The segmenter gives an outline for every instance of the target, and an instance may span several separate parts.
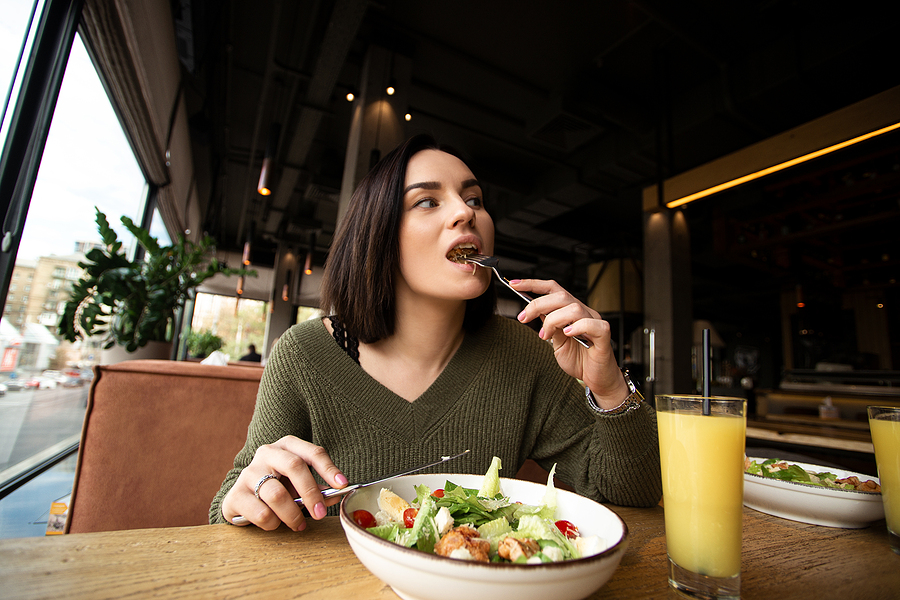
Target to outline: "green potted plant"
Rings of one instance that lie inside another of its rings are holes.
[[[255,271],[229,268],[226,264],[208,256],[215,240],[206,235],[198,244],[187,240],[182,234],[172,246],[161,246],[157,240],[124,215],[120,220],[145,250],[144,258],[132,261],[127,258],[116,233],[110,226],[104,213],[97,209],[96,222],[104,247],[91,249],[79,265],[84,271],[80,280],[74,284],[58,327],[64,338],[71,342],[97,335],[102,336],[104,349],[119,345],[131,353],[153,341],[172,342],[174,335],[175,315],[201,283],[215,274],[257,276]]]
[[[185,342],[189,355],[196,358],[206,358],[212,353],[222,348],[224,343],[221,337],[209,331],[196,332],[192,331],[185,336]]]

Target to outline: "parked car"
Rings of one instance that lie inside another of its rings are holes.
[[[0,383],[0,396],[2,396],[6,394],[7,390],[7,386],[4,384]]]
[[[18,391],[22,390],[25,386],[25,382],[21,379],[17,378],[8,379],[4,384],[8,391]]]
[[[54,389],[58,386],[58,382],[56,380],[44,377],[34,377],[24,383],[26,388],[41,389]]]
[[[83,385],[83,380],[78,376],[74,376],[65,374],[60,378],[59,383],[64,387],[79,387]]]

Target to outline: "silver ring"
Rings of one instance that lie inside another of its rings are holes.
[[[269,473],[260,478],[260,479],[256,485],[254,491],[256,498],[261,500],[259,493],[260,488],[267,480],[272,479],[279,479],[278,475]]]

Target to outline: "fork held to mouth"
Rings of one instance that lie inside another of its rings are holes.
[[[463,261],[485,268],[491,269],[502,283],[515,293],[527,303],[531,303],[534,299],[526,294],[515,289],[511,284],[509,280],[502,276],[495,266],[500,263],[497,257],[478,254],[469,254],[461,257]],[[573,336],[576,341],[586,348],[592,347],[592,341],[581,335]]]

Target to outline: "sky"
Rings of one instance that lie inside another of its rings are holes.
[[[16,261],[36,259],[40,256],[72,254],[76,240],[99,241],[95,220],[95,206],[107,215],[108,220],[126,244],[126,230],[119,220],[122,214],[140,221],[140,207],[145,191],[145,181],[112,108],[80,39],[76,36],[49,133]],[[0,85],[4,99],[12,76],[31,8],[29,0],[0,0]],[[0,138],[4,139],[15,96],[15,89]]]

